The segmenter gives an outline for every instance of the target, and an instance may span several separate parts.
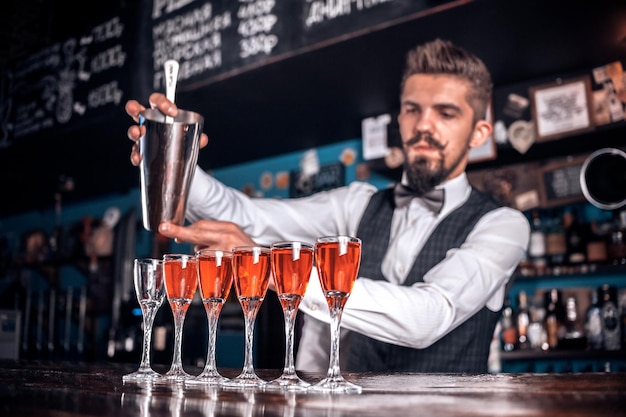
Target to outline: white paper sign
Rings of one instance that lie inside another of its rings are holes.
[[[390,114],[383,114],[376,117],[367,118],[362,120],[362,128],[363,156],[364,160],[371,160],[385,157],[389,152],[389,148],[387,142],[387,127],[391,120]]]

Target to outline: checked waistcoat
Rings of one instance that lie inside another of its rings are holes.
[[[347,370],[366,372],[438,372],[461,373],[486,373],[490,344],[499,315],[484,306],[477,313],[432,345],[423,349],[416,349],[385,343],[355,332],[351,336],[349,349]],[[469,199],[439,223],[418,255],[406,280],[402,285],[409,286],[418,282],[423,282],[423,275],[436,264],[443,260],[448,250],[460,247],[481,217],[499,206],[491,197],[473,188]],[[386,280],[380,268],[389,243],[391,224],[394,207],[393,198],[393,189],[389,188],[378,192],[372,196],[358,228],[357,236],[362,240],[362,255],[359,276],[380,280]],[[458,271],[461,280],[464,271]]]

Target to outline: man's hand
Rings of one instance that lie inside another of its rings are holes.
[[[196,245],[194,251],[203,248],[226,250],[230,251],[234,246],[253,245],[257,245],[237,224],[230,222],[211,220],[201,220],[188,226],[180,226],[167,222],[160,223],[158,230],[160,234],[166,237],[175,239],[177,243],[186,242]]]
[[[178,226],[168,222],[164,222],[159,225],[159,233],[164,237],[175,239],[177,243],[186,242],[191,243],[195,245],[194,252],[204,248],[230,251],[236,246],[253,246],[258,245],[236,224],[231,222],[211,220],[201,220],[188,226]],[[270,277],[269,289],[275,292],[275,286],[273,272]]]
[[[152,93],[149,98],[150,106],[159,110],[167,116],[175,117],[178,113],[178,109],[176,105],[167,99],[165,95],[161,93]],[[134,142],[131,152],[130,158],[133,165],[138,166],[141,161],[141,156],[139,152],[138,140],[145,132],[145,127],[137,125],[131,125],[127,131],[128,138]],[[147,108],[135,100],[130,100],[125,104],[125,109],[128,115],[132,117],[135,122],[139,124],[139,114]],[[202,132],[200,140],[200,148],[205,147],[208,143],[208,136]]]

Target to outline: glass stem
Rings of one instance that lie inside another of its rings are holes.
[[[254,328],[256,317],[256,311],[252,310],[254,311],[247,312],[245,316],[245,356],[243,368],[243,373],[245,374],[254,372],[253,359],[253,346]]]
[[[210,372],[212,373],[216,371],[216,337],[218,320],[220,312],[222,308],[223,302],[219,301],[210,301],[209,303],[205,304],[207,313],[208,327],[209,336],[208,343],[207,359],[205,367],[205,372]]]
[[[286,354],[283,374],[288,375],[295,375],[294,354],[294,331],[295,321],[297,310],[290,305],[283,310],[284,315],[285,337]]]
[[[340,377],[339,353],[340,333],[340,324],[342,312],[342,308],[338,306],[334,306],[330,309],[331,325],[330,323],[331,339],[331,343],[329,367],[327,377],[330,378],[336,378]]]
[[[182,306],[176,305],[174,312],[175,335],[174,344],[174,355],[172,365],[172,369],[175,370],[182,369],[182,338],[183,328],[185,316],[185,310]]]
[[[150,360],[152,328],[156,309],[157,308],[141,305],[142,312],[143,316],[143,326],[144,330],[143,341],[142,356],[141,361],[140,368],[145,369],[150,368],[151,358]]]

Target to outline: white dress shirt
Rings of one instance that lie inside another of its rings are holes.
[[[415,199],[407,206],[394,210],[389,247],[382,264],[382,270],[389,282],[359,277],[346,304],[341,323],[342,330],[357,331],[378,340],[414,348],[425,348],[438,340],[486,305],[491,311],[499,311],[503,304],[506,285],[526,250],[530,230],[528,222],[521,212],[507,207],[497,208],[480,219],[462,246],[447,253],[445,259],[425,274],[422,282],[409,286],[398,285],[405,280],[416,256],[438,223],[452,211],[466,201],[472,191],[466,175],[462,174],[442,185],[445,189],[444,207],[437,216]],[[361,218],[370,198],[378,188],[363,182],[353,182],[347,186],[296,199],[255,199],[224,185],[198,168],[191,187],[186,217],[192,222],[202,219],[215,219],[235,222],[260,245],[282,240],[297,240],[313,242],[319,236],[343,234],[355,236]],[[324,372],[328,369],[329,313],[315,269],[300,308],[306,315],[296,365],[298,370]]]

